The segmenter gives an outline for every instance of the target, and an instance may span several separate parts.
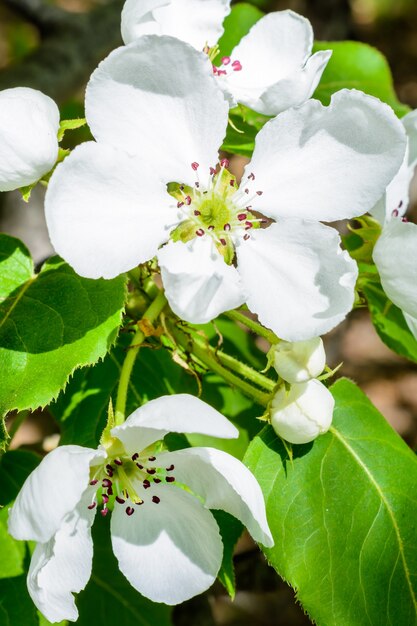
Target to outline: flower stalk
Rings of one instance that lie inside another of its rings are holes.
[[[248,317],[243,313],[237,310],[233,310],[224,313],[225,316],[232,320],[240,322],[248,328],[253,332],[266,339],[272,344],[278,343],[280,340],[277,335],[268,329],[264,328],[262,325]]]

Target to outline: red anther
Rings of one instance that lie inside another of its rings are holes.
[[[143,465],[139,463],[136,463],[136,466],[139,467],[137,468],[141,470],[143,469]]]
[[[218,68],[217,73],[218,76],[223,75],[227,75],[227,74],[226,70],[219,69]]]
[[[182,192],[183,191],[185,187],[184,184],[181,184],[179,188]]]
[[[113,495],[113,491],[112,487],[110,487],[107,489],[107,493],[109,496]]]
[[[398,209],[394,209],[392,212],[392,216],[394,217],[398,217],[399,213]]]
[[[107,470],[112,471],[113,471],[114,468],[109,464],[107,464],[106,467]]]
[[[173,482],[175,481],[175,477],[173,476],[167,476],[165,480],[167,481],[165,482],[171,483],[169,482]]]
[[[235,181],[234,179],[230,179],[229,183],[231,187],[234,187],[235,185]]]
[[[106,488],[111,487],[112,485],[112,481],[108,479],[103,479],[102,484],[103,487]]]
[[[224,228],[224,229],[226,232],[231,230],[231,225],[228,223],[226,223],[223,228]]]
[[[107,504],[109,500],[109,497],[107,495],[103,494],[102,496],[102,500],[104,504]]]
[[[174,470],[175,468],[174,464],[171,464],[170,466],[166,468],[166,472],[167,470],[168,472]]]
[[[125,499],[121,498],[120,496],[116,496],[115,500],[120,504],[124,504],[125,503]]]
[[[244,191],[246,194],[249,194],[249,189],[247,188],[245,188]]]
[[[251,236],[247,233],[246,233],[243,238],[244,240],[248,240],[250,237]]]
[[[200,185],[199,182],[195,182],[195,184],[194,184],[197,189],[201,186]]]
[[[107,477],[108,475],[111,479],[113,476],[113,471],[111,470],[106,470]]]
[[[180,207],[184,206],[184,202],[179,201],[177,204],[177,208],[182,208]]]
[[[161,480],[160,478],[155,478],[154,477],[153,482],[158,484],[159,482],[160,484]]]
[[[147,468],[146,471],[149,475],[152,475],[156,473],[156,469],[154,468]]]
[[[221,60],[223,65],[225,65],[225,66],[229,64],[231,60],[232,59],[228,56],[223,56]]]
[[[229,166],[229,160],[225,158],[223,159],[221,159],[220,162],[221,167],[223,167],[228,168]]]
[[[242,70],[242,66],[240,62],[241,61],[236,60],[232,63],[232,67],[234,71],[238,71]]]
[[[213,231],[214,229],[214,225],[209,225],[208,228],[209,231]]]
[[[89,484],[92,485],[92,486],[97,484],[98,483],[98,479],[95,479],[91,480]]]
[[[246,229],[249,229],[253,227],[253,226],[252,222],[248,221],[246,221],[245,224],[246,225]]]
[[[212,68],[214,75],[218,75],[218,71],[219,71],[217,67],[213,64],[212,63]]]
[[[184,201],[187,206],[189,206],[191,204],[191,200],[192,201],[190,196],[189,195],[185,197]]]
[[[256,191],[256,193],[259,197],[260,196],[263,194],[263,191]]]
[[[192,162],[194,163],[191,163],[191,166],[194,171],[196,171],[198,169],[199,165],[200,164],[196,162]]]
[[[150,456],[149,458],[148,456],[148,461],[151,461],[152,462],[156,460],[156,457],[154,456]]]
[[[87,509],[91,510],[95,508],[97,503],[95,501],[87,507],[89,508]]]
[[[399,203],[398,208],[401,208],[403,206],[403,202],[402,199]]]
[[[222,239],[221,237],[220,242],[223,246],[226,246],[227,244],[226,240],[223,238]]]
[[[129,516],[133,515],[134,511],[134,509],[135,508],[127,506],[125,511],[128,516]]]
[[[251,172],[248,176],[248,179],[251,180],[255,180],[255,175],[252,173]]]
[[[216,171],[216,169],[212,167],[210,167],[210,175],[215,175]]]
[[[100,512],[103,517],[105,517],[107,515],[108,511],[108,509],[106,508],[102,509],[101,508]]]
[[[143,482],[143,487],[146,489],[150,487],[151,485],[149,480],[145,479]]]
[[[194,210],[194,214],[195,216],[199,216],[201,214],[200,211],[196,210]]]
[[[160,501],[160,498],[158,496],[154,495],[152,498],[152,502],[157,503],[161,502]]]
[[[247,214],[245,213],[241,213],[237,215],[239,221],[243,221],[246,220],[247,216]]]
[[[115,464],[119,466],[123,465],[122,461],[119,459],[114,459]]]
[[[138,454],[137,452],[133,454],[131,458],[132,458],[132,461],[136,461],[137,458],[139,458],[139,452]]]
[[[402,222],[407,223],[408,222],[408,218],[404,217],[400,218],[402,219]]]
[[[201,228],[197,230],[196,229],[195,234],[200,237],[204,235],[205,233],[205,231]]]

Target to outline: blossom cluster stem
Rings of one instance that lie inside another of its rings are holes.
[[[258,372],[248,365],[240,361],[234,357],[217,349],[215,354],[220,362],[234,372],[269,391],[272,391],[277,383],[262,374],[263,373]]]
[[[207,340],[199,336],[189,334],[177,329],[171,329],[172,334],[178,344],[209,369],[220,376],[229,383],[239,389],[246,395],[262,406],[267,406],[269,401],[269,393],[260,390],[238,376],[220,363],[218,356],[214,350],[207,344]],[[250,370],[249,366],[245,366]]]
[[[273,332],[265,328],[260,324],[256,322],[241,312],[236,310],[232,310],[224,313],[225,316],[232,320],[240,322],[248,328],[253,332],[266,339],[272,344],[277,344],[280,340]]]
[[[133,337],[124,360],[119,381],[115,409],[115,424],[119,425],[124,422],[125,418],[126,402],[129,383],[134,364],[142,344],[145,339],[145,335],[140,327]],[[145,312],[142,319],[152,323],[156,320],[166,305],[167,301],[164,292],[161,290]]]

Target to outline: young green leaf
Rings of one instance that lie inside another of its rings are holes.
[[[281,576],[293,586],[302,605],[317,624],[355,626],[390,624],[415,624],[417,620],[417,543],[415,539],[417,460],[414,454],[388,424],[363,393],[350,381],[342,378],[331,389],[336,401],[333,427],[330,432],[307,445],[293,447],[293,459],[289,459],[283,444],[268,426],[252,443],[245,459],[260,483],[266,499],[268,519],[275,541],[275,547],[265,551],[268,559]]]
[[[33,274],[33,264],[28,252],[21,242],[6,235],[0,235],[0,368],[3,373],[0,391],[0,414],[13,410],[30,409],[45,405],[53,399],[66,384],[70,375],[78,367],[96,362],[106,354],[116,337],[122,314],[125,296],[125,278],[121,276],[112,280],[93,280],[81,278],[57,256],[47,261],[38,275]]]

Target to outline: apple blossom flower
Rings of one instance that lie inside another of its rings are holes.
[[[253,158],[246,168],[239,188],[224,159],[217,169],[218,151],[226,131],[229,108],[213,77],[206,71],[209,60],[183,42],[170,37],[146,36],[111,53],[91,76],[86,95],[86,117],[96,141],[78,146],[53,173],[46,197],[46,217],[51,240],[57,252],[82,276],[111,278],[157,256],[168,301],[175,314],[192,323],[204,323],[245,302],[263,324],[288,341],[302,340],[323,334],[342,321],[353,305],[357,265],[341,247],[337,230],[319,223],[360,215],[374,205],[402,162],[406,138],[401,124],[387,105],[358,91],[343,90],[334,95],[328,108],[314,99],[295,109],[290,109],[268,122],[257,136]]]
[[[59,111],[54,101],[40,91],[29,88],[19,87],[0,91],[0,191],[8,191],[29,185],[37,181],[52,168],[56,161],[58,154],[58,145],[57,134],[59,126]]]
[[[371,212],[380,222],[382,226],[382,232],[374,248],[373,258],[379,272],[383,288],[392,302],[402,309],[406,321],[412,333],[417,337],[417,225],[409,222],[404,216],[407,210],[409,202],[409,187],[417,162],[417,109],[405,116],[402,121],[406,130],[408,141],[408,147],[406,156],[398,173],[388,187],[383,197]]]
[[[317,337],[307,340],[294,342],[280,341],[271,348],[271,358],[273,366],[280,377],[285,381],[291,383],[301,383],[317,377],[321,374],[325,367],[326,361],[325,351],[321,337]]]
[[[329,430],[332,421],[334,406],[334,398],[326,386],[315,378],[306,382],[292,384],[288,392],[284,385],[275,394],[271,407],[271,424],[277,434],[288,442],[296,444],[308,443]]]
[[[160,452],[154,444],[170,432],[198,433],[224,438],[238,437],[238,431],[224,416],[200,400],[185,393],[152,400],[132,413],[124,423],[111,429],[111,437],[104,439],[98,450],[72,445],[59,447],[47,455],[25,482],[9,514],[9,531],[16,539],[38,541],[32,557],[27,580],[29,592],[36,606],[50,621],[77,620],[78,614],[72,593],[82,591],[90,578],[93,552],[91,529],[97,509],[101,506],[100,515],[107,515],[111,508],[111,541],[120,569],[135,589],[153,601],[174,605],[206,590],[214,582],[222,561],[223,547],[217,524],[209,509],[222,509],[239,519],[248,529],[254,539],[270,547],[273,543],[266,517],[263,495],[255,478],[241,462],[225,452],[211,448],[197,447],[171,452]]]
[[[314,92],[331,55],[331,51],[319,51],[312,55],[314,37],[310,21],[290,10],[269,13],[259,20],[228,56],[222,57],[220,66],[213,65],[213,70],[232,107],[239,102],[258,112],[267,115],[275,115],[293,106],[298,106],[310,98]],[[198,50],[206,50],[214,61],[217,55],[217,42],[223,32],[222,22],[230,10],[230,0],[140,0],[127,0],[123,8],[121,26],[123,40],[127,45],[145,34],[170,35],[188,43]]]

